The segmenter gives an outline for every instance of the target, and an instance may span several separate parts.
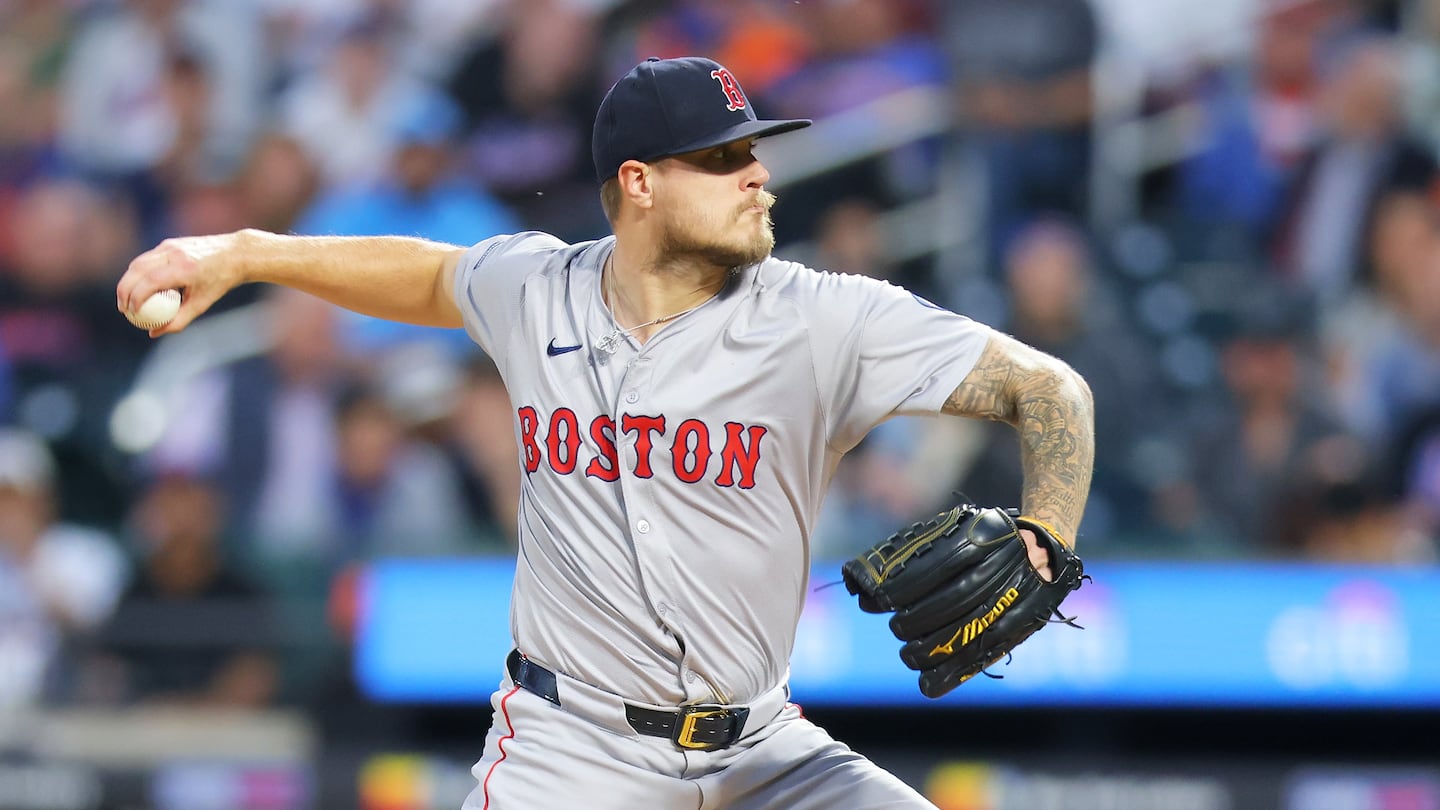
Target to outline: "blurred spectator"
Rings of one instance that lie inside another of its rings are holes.
[[[519,491],[509,398],[492,360],[477,351],[459,358],[438,343],[412,342],[385,349],[371,366],[370,375],[375,391],[404,431],[406,442],[438,468],[443,460],[446,471],[435,470],[437,477],[443,477],[447,496],[453,490],[455,509],[466,526],[460,545],[451,551],[509,549]]]
[[[170,234],[175,235],[199,235],[231,232],[246,226],[244,202],[237,185],[232,182],[200,182],[179,183],[175,188],[173,214],[170,223]]]
[[[333,235],[400,234],[466,246],[497,234],[517,232],[521,226],[513,215],[483,190],[455,174],[452,145],[462,125],[462,113],[456,105],[438,92],[409,98],[394,133],[397,148],[385,176],[372,184],[333,189],[319,198],[295,227],[297,233]],[[445,330],[394,323],[347,312],[342,316],[345,342],[349,351],[360,354],[404,342],[442,343],[458,355],[472,352],[475,347],[463,330]]]
[[[520,475],[517,463],[518,452],[514,432],[514,419],[510,398],[497,368],[489,357],[476,352],[464,369],[453,412],[448,419],[448,441],[445,446],[461,472],[463,486],[483,542],[488,532],[495,548],[511,548],[518,532],[516,514],[520,497]]]
[[[244,550],[260,560],[321,559],[331,554],[330,517],[326,510],[337,457],[335,402],[350,373],[336,339],[337,309],[321,300],[286,289],[269,290],[265,325],[270,331],[270,347],[264,355],[243,360],[193,379],[180,394],[175,418],[161,441],[151,452],[147,463],[156,470],[184,470],[213,478],[229,508],[228,534],[251,544]]]
[[[69,4],[43,0],[10,0],[0,11],[0,51],[13,58],[20,67],[21,78],[32,90],[45,91],[52,89],[59,80],[61,69],[67,59],[73,33],[75,14]],[[47,123],[54,123],[52,118],[41,115],[40,119]],[[7,124],[17,122],[6,120]]]
[[[130,326],[115,310],[113,284],[135,247],[134,221],[124,203],[103,195],[92,187],[75,181],[44,181],[29,186],[17,201],[12,218],[0,222],[13,248],[8,262],[0,263],[0,341],[13,374],[13,413],[17,422],[42,434],[62,458],[59,485],[67,516],[100,523],[117,520],[123,509],[125,483],[109,445],[108,422],[111,407],[128,385],[149,344],[144,334]]]
[[[1335,303],[1369,270],[1365,258],[1376,202],[1387,192],[1399,189],[1430,189],[1436,177],[1436,158],[1404,132],[1398,108],[1402,91],[1399,56],[1395,41],[1369,36],[1341,49],[1323,78],[1320,112],[1322,117],[1319,143],[1306,154],[1288,191],[1275,247],[1284,271],[1316,296],[1322,307]]]
[[[1207,414],[1193,434],[1192,453],[1206,528],[1220,542],[1234,543],[1233,550],[1248,554],[1273,553],[1277,539],[1271,522],[1275,507],[1290,482],[1298,480],[1337,448],[1358,446],[1326,406],[1325,399],[1314,396],[1310,346],[1313,326],[1312,311],[1304,302],[1279,286],[1257,286],[1236,304],[1234,321],[1221,349],[1221,370],[1231,401],[1228,408]]]
[[[1440,254],[1440,210],[1427,194],[1410,191],[1391,192],[1377,202],[1368,254],[1371,275],[1351,290],[1339,304],[1324,311],[1321,325],[1329,394],[1352,429],[1378,441],[1387,441],[1404,415],[1385,407],[1382,392],[1375,390],[1378,355],[1405,341],[1407,315],[1419,305],[1411,297],[1427,294],[1426,281],[1434,272],[1435,257]],[[1427,381],[1416,379],[1413,393],[1403,397],[1411,406],[1425,402]],[[1423,360],[1423,349],[1415,359]]]
[[[1088,0],[961,0],[949,5],[944,37],[952,59],[962,133],[984,154],[989,205],[986,214],[993,255],[997,255],[1014,230],[1036,213],[1049,210],[1083,219],[1088,209],[1093,93],[1090,70],[1100,47],[1099,24]]]
[[[444,443],[451,434],[449,422],[456,409],[464,381],[464,362],[436,344],[417,342],[390,347],[372,356],[367,369],[371,386],[410,434],[433,444]]]
[[[206,482],[183,475],[166,474],[149,486],[136,506],[132,521],[140,564],[137,577],[125,593],[102,638],[102,647],[119,679],[115,687],[123,699],[136,702],[229,707],[260,707],[272,702],[278,689],[277,632],[266,593],[227,566],[219,533],[223,524],[223,503],[220,494]]]
[[[469,549],[474,532],[467,516],[458,478],[443,455],[433,446],[407,437],[404,424],[378,390],[361,384],[344,391],[337,406],[337,468],[334,483],[334,523],[332,530],[336,545],[345,547],[342,562],[364,561],[379,556],[409,556],[443,553],[460,553]]]
[[[866,275],[899,283],[898,270],[885,254],[887,246],[881,217],[884,212],[873,202],[863,198],[850,198],[837,201],[827,209],[821,217],[817,231],[815,253],[805,261],[811,266],[833,272]]]
[[[244,152],[242,143],[215,143],[210,119],[214,87],[205,65],[197,54],[178,49],[167,55],[161,78],[163,97],[172,119],[172,131],[168,147],[156,163],[154,171],[161,184],[166,187],[188,182],[213,180],[230,175],[236,170]]]
[[[236,181],[246,226],[277,233],[291,233],[303,212],[309,207],[319,188],[319,171],[300,142],[279,132],[267,132],[259,137]]]
[[[388,40],[390,18],[372,11],[349,21],[338,44],[325,63],[312,72],[298,77],[277,102],[281,130],[304,146],[309,157],[319,169],[325,187],[335,187],[366,184],[379,180],[391,163],[396,147],[396,117],[416,98],[435,92],[428,84],[398,69]]]
[[[70,157],[86,170],[121,176],[143,172],[161,163],[183,136],[204,139],[207,153],[216,157],[218,166],[231,166],[240,159],[257,121],[266,64],[254,56],[264,51],[258,19],[248,5],[207,0],[127,0],[91,18],[77,36],[65,74],[62,99],[62,140]],[[203,126],[187,107],[191,102],[202,102],[209,111]],[[205,89],[199,98],[193,92],[202,85]]]
[[[465,171],[515,212],[526,227],[544,230],[570,241],[594,238],[609,232],[599,202],[590,149],[591,128],[607,71],[600,70],[597,42],[599,20],[594,10],[574,0],[512,0],[506,4],[502,31],[494,38],[477,41],[461,58],[446,85],[466,113]]]
[[[55,459],[39,436],[11,428],[0,428],[0,580],[9,592],[0,601],[0,658],[10,663],[0,666],[0,704],[38,698],[44,692],[64,691],[55,682],[65,676],[52,667],[71,642],[82,641],[109,617],[126,582],[127,566],[123,555],[112,538],[98,530],[62,522],[58,518]]]
[[[32,86],[24,64],[17,54],[0,47],[0,108],[8,112],[0,118],[0,220],[9,218],[17,192],[53,167],[47,166],[49,133],[45,131],[45,118],[40,108],[42,103],[36,98],[41,94]],[[12,249],[7,240],[0,236],[0,257],[6,257]]]
[[[1285,486],[1275,505],[1274,532],[1283,551],[1306,559],[1345,564],[1428,564],[1436,561],[1436,550],[1422,520],[1372,467],[1368,467],[1364,447],[1341,444],[1328,447],[1326,455]]]
[[[1396,318],[1385,323],[1373,336],[1366,353],[1358,358],[1356,383],[1349,391],[1353,417],[1369,437],[1382,441],[1392,441],[1400,430],[1423,411],[1440,404],[1440,248],[1433,242],[1423,256],[1399,266],[1395,277],[1386,281],[1394,285],[1394,294],[1388,301]]]
[[[1357,291],[1385,299],[1386,306],[1396,306],[1404,300],[1406,280],[1425,274],[1424,268],[1440,244],[1440,206],[1435,198],[1425,190],[1392,191],[1377,201],[1374,220],[1367,249],[1367,264],[1375,271]]]
[[[1166,425],[1156,357],[1119,317],[1113,292],[1102,285],[1095,274],[1091,252],[1083,232],[1066,222],[1052,219],[1035,223],[1019,233],[1006,251],[1004,264],[1011,304],[1009,330],[1018,338],[1067,362],[1087,379],[1096,401],[1096,460],[1091,495],[1081,532],[1101,543],[1139,542],[1150,528],[1139,505],[1148,501],[1150,483],[1136,467],[1137,447]],[[1019,497],[1023,470],[1012,428],[998,424],[987,431],[988,442],[959,488],[980,503],[1014,503]]]
[[[59,521],[55,480],[56,471],[53,457],[38,436],[11,428],[0,428],[0,540],[12,561],[18,561],[52,617],[66,632],[92,630],[113,608],[125,579],[125,562],[113,539],[101,531]]]
[[[1206,72],[1185,93],[1195,98],[1203,115],[1203,131],[1197,138],[1199,151],[1180,164],[1176,183],[1179,211],[1189,226],[1200,225],[1205,239],[1215,227],[1238,227],[1246,236],[1252,250],[1264,240],[1275,223],[1288,179],[1314,140],[1317,112],[1316,67],[1322,42],[1335,16],[1335,5],[1327,0],[1303,0],[1272,5],[1259,17],[1256,38],[1248,64]]]
[[[68,57],[73,30],[73,14],[66,4],[43,0],[16,0],[0,7],[0,108],[6,111],[0,118],[0,218],[5,217],[7,191],[54,169],[55,159],[53,144],[57,123],[57,88],[62,69]],[[7,252],[4,243],[0,240],[0,254]]]
[[[43,604],[16,564],[6,554],[0,553],[0,716],[31,708],[45,697],[46,681],[60,645],[59,633],[46,614]]]

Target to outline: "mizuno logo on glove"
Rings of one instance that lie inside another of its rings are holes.
[[[988,627],[1004,613],[1006,609],[1018,599],[1019,595],[1018,589],[1012,587],[999,597],[995,606],[982,616],[978,617],[963,625],[947,642],[934,648],[931,652],[931,656],[952,654],[954,645],[958,638],[961,646],[967,645],[976,639]]]

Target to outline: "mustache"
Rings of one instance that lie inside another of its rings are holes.
[[[740,213],[743,213],[753,206],[758,205],[762,206],[767,217],[777,200],[776,195],[768,191],[761,189],[753,199],[741,206]]]

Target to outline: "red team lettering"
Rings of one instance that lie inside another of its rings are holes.
[[[673,469],[677,478],[686,483],[696,483],[704,477],[711,454],[708,429],[704,422],[694,419],[687,419],[678,426],[672,448]]]
[[[649,479],[654,476],[650,461],[650,455],[653,445],[651,433],[658,431],[662,436],[665,431],[665,416],[633,416],[625,413],[621,418],[621,426],[623,433],[636,433],[635,446],[638,461],[633,472],[636,477]]]
[[[536,437],[539,422],[536,410],[530,406],[522,406],[517,413],[521,434],[521,446],[524,467],[527,473],[533,473],[538,469],[541,456]]]
[[[590,427],[591,437],[599,451],[597,455],[591,459],[586,468],[585,474],[589,477],[596,477],[606,482],[618,480],[619,474],[619,465],[615,439],[615,425],[613,419],[607,415],[603,415],[593,420]]]
[[[556,474],[568,475],[577,468],[583,437],[576,414],[568,408],[557,409],[549,418],[547,436],[539,437],[541,417],[533,406],[523,406],[517,410],[523,464],[527,473],[536,473],[543,459]],[[765,426],[726,422],[724,428],[724,442],[718,452],[720,469],[714,479],[717,486],[750,489],[756,485],[756,474],[762,454],[761,443],[768,430]],[[701,482],[708,473],[717,454],[711,443],[712,430],[704,421],[692,418],[681,421],[670,441],[671,469],[678,480],[692,484]],[[638,478],[652,478],[656,470],[651,457],[656,448],[657,438],[667,436],[666,416],[621,414],[618,433],[633,436],[635,456],[631,473]],[[601,415],[591,421],[587,432],[595,450],[584,469],[584,475],[608,482],[617,481],[621,470],[616,423],[609,415]]]
[[[749,489],[755,486],[755,471],[760,458],[760,443],[767,430],[765,427],[756,425],[747,427],[737,422],[727,422],[725,426],[726,430],[726,441],[722,451],[722,469],[715,482],[718,486],[727,487],[734,486],[735,482],[732,476],[733,469],[739,466],[740,474],[739,486],[743,489]],[[744,439],[745,433],[749,434],[748,446]]]
[[[546,440],[549,462],[552,469],[561,474],[570,474],[575,469],[578,450],[581,440],[578,423],[575,413],[567,408],[560,408],[553,413],[550,421],[549,432]]]

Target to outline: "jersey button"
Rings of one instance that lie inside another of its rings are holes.
[[[685,680],[689,683],[694,683],[696,680],[696,676],[694,672],[690,672],[685,675]]]
[[[644,534],[648,533],[651,527],[649,521],[641,519],[636,524],[636,529],[639,533]]]
[[[639,397],[637,392],[632,391],[626,394],[625,398],[627,402],[632,404],[638,401]]]

